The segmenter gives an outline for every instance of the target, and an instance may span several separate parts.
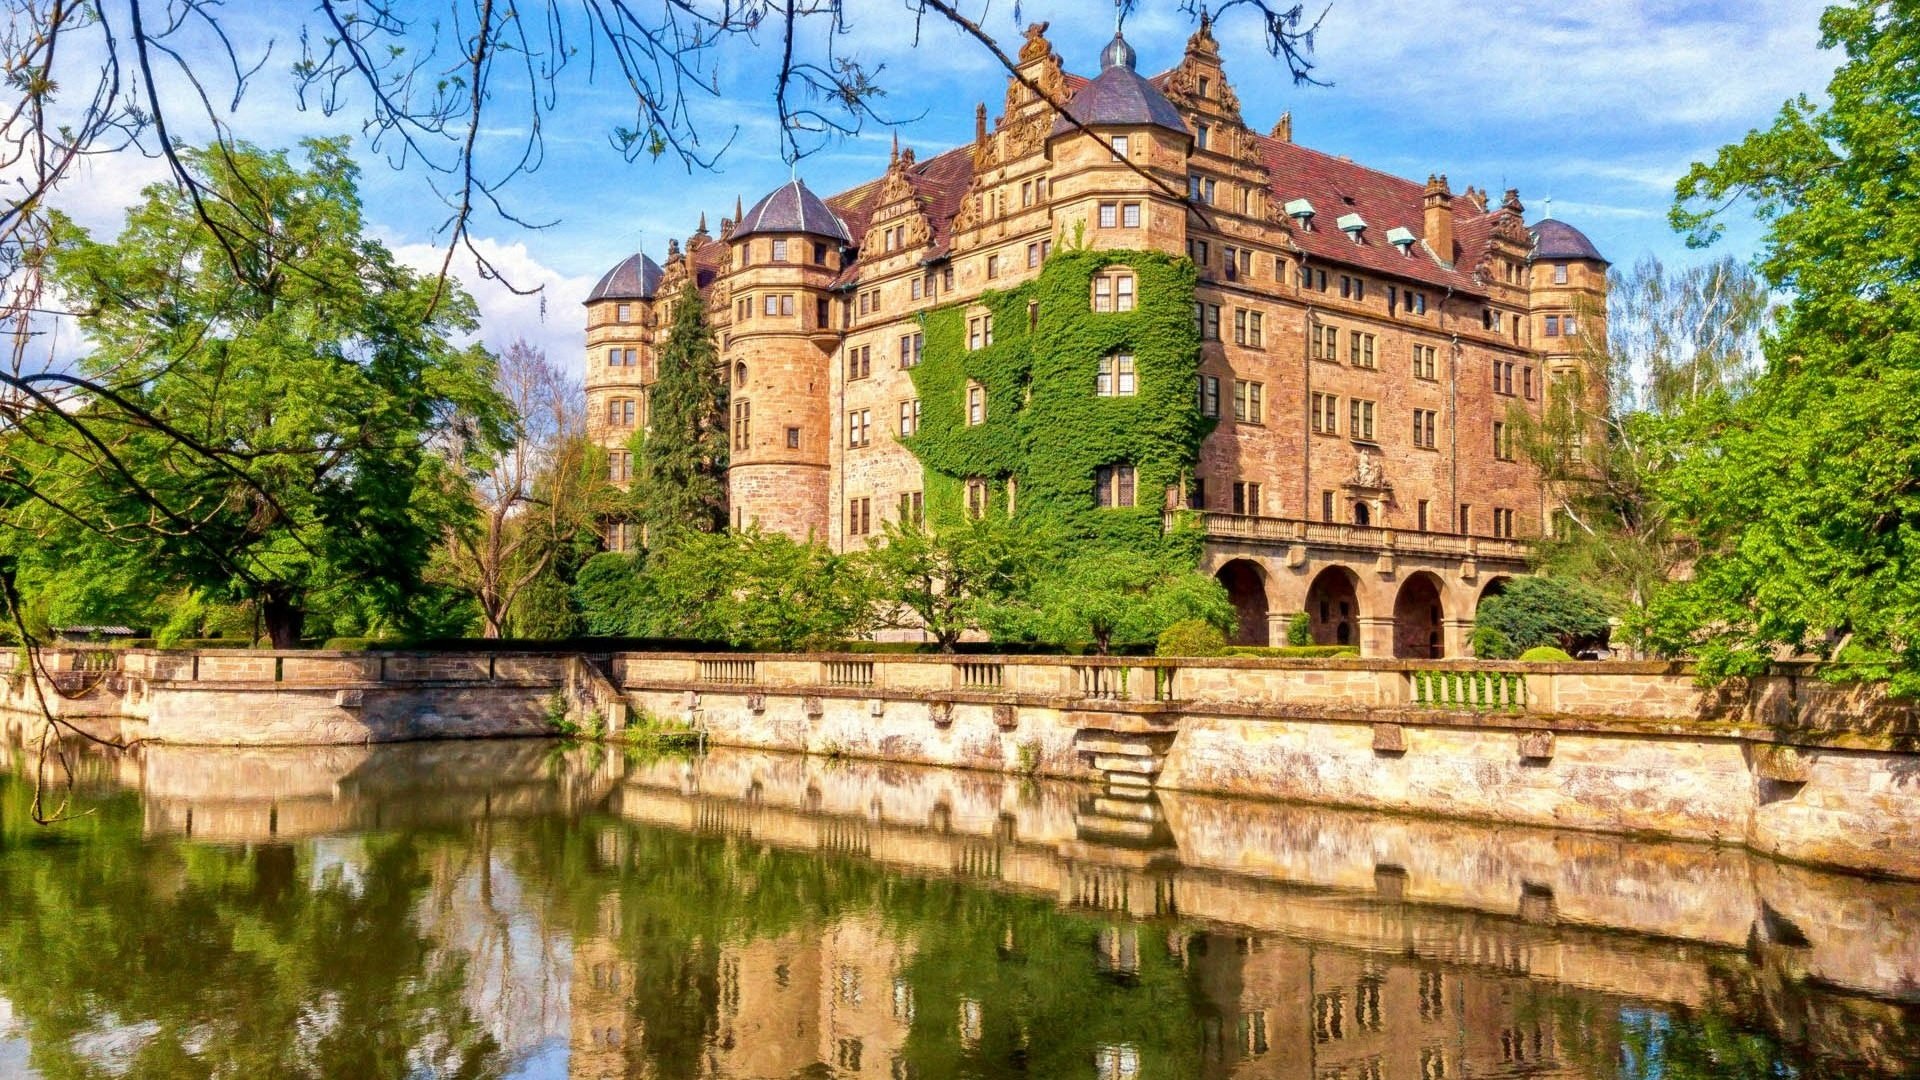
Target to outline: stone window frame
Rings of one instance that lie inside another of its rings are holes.
[[[1100,358],[1096,376],[1095,395],[1099,397],[1129,397],[1137,395],[1137,371],[1136,358],[1132,353],[1116,350]]]
[[[899,432],[901,437],[908,437],[918,433],[921,425],[922,408],[920,397],[900,400],[899,423]]]
[[[1377,338],[1375,334],[1355,329],[1349,332],[1349,363],[1354,367],[1369,370],[1377,370]]]
[[[1414,408],[1412,412],[1412,445],[1417,448],[1437,451],[1438,409]]]
[[[848,410],[847,417],[847,448],[864,448],[870,446],[872,437],[871,408]]]
[[[1351,397],[1348,401],[1348,430],[1349,438],[1356,441],[1369,442],[1376,442],[1376,421],[1379,411],[1378,402],[1370,399]]]
[[[986,388],[976,380],[968,380],[965,390],[965,416],[966,426],[980,426],[987,421],[987,399]]]
[[[1236,379],[1234,391],[1234,421],[1239,424],[1264,425],[1264,383],[1259,381]]]
[[[1196,405],[1203,418],[1218,419],[1221,415],[1221,392],[1220,377],[1202,372],[1197,375],[1196,398]]]
[[[1334,394],[1316,391],[1310,395],[1310,429],[1314,434],[1336,436],[1340,434],[1339,425],[1341,396]]]
[[[1097,508],[1131,508],[1137,504],[1137,467],[1129,462],[1116,462],[1096,467],[1093,479],[1093,493],[1094,503]]]
[[[1095,275],[1090,284],[1090,309],[1097,313],[1119,313],[1133,311],[1137,306],[1137,275],[1131,267],[1120,266],[1108,268]]]
[[[1256,481],[1236,480],[1232,486],[1232,512],[1237,515],[1250,516],[1260,516],[1261,509],[1262,484]]]
[[[776,238],[771,241],[770,262],[783,263],[787,261],[788,253],[788,240]]]

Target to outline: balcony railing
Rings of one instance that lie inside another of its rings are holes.
[[[1524,560],[1529,556],[1529,545],[1522,541],[1347,524],[1202,511],[1168,511],[1165,526],[1171,530],[1182,515],[1200,525],[1209,539],[1230,539],[1312,544],[1325,547],[1349,548],[1374,552],[1392,551],[1410,554]]]

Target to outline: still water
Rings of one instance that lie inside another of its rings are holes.
[[[0,781],[0,1077],[873,1077],[1298,1078],[1308,1080],[1905,1076],[1920,1070],[1920,887],[1833,875],[1724,850],[1523,829],[1497,829],[1169,794],[1151,798],[989,775],[730,751],[683,759],[534,741],[258,751],[165,748],[79,760],[81,817],[48,829],[30,823],[24,753],[6,749]]]

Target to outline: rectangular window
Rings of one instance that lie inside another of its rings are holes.
[[[1372,334],[1352,330],[1350,337],[1349,359],[1353,366],[1369,369],[1377,368],[1375,352],[1376,337]]]
[[[1412,441],[1415,446],[1431,449],[1437,448],[1437,410],[1415,409],[1413,413],[1412,430]]]
[[[610,348],[607,353],[607,367],[616,367],[621,366],[622,362],[621,358],[622,350],[615,348]]]
[[[631,305],[627,303],[621,303],[616,305],[616,321],[620,323],[627,323],[631,321]]]
[[[1339,398],[1335,395],[1315,392],[1310,396],[1310,416],[1311,428],[1314,433],[1333,435],[1338,433],[1338,410]]]
[[[1553,266],[1553,283],[1557,285],[1564,285],[1568,283],[1568,267],[1566,263],[1555,263]]]
[[[923,493],[919,491],[901,493],[899,497],[899,519],[903,524],[924,525],[924,508]]]
[[[1560,321],[1558,315],[1546,315],[1545,320],[1544,337],[1560,337]]]
[[[827,245],[816,241],[812,246],[812,256],[814,264],[819,265],[825,265],[827,262]]]
[[[1110,139],[1115,158],[1120,159],[1127,157],[1130,153],[1130,146],[1129,135],[1113,135]]]
[[[1131,274],[1124,274],[1115,277],[1115,310],[1121,312],[1132,311],[1135,306],[1135,277]]]
[[[1111,202],[1103,202],[1098,205],[1098,223],[1101,228],[1113,228],[1118,226],[1119,218],[1119,204]]]
[[[815,327],[822,329],[829,328],[830,316],[829,299],[823,298],[816,298],[815,309]]]
[[[1494,421],[1492,426],[1493,446],[1493,454],[1496,459],[1506,461],[1514,460],[1511,435],[1509,426],[1501,421]]]
[[[1138,228],[1141,224],[1141,206],[1137,203],[1124,203],[1121,209],[1122,215],[1121,219],[1123,227],[1130,228]]]
[[[788,252],[788,241],[781,239],[776,239],[771,242],[772,252],[771,259],[775,262],[786,262]]]
[[[989,280],[999,277],[1000,259],[998,254],[988,254],[986,261],[986,276]]]
[[[871,373],[871,346],[853,346],[848,352],[847,377],[849,381],[857,380],[869,377]]]
[[[1027,181],[1022,183],[1021,190],[1021,205],[1028,208],[1034,204],[1034,196],[1033,185],[1031,181]]]
[[[1413,345],[1413,373],[1416,378],[1427,380],[1437,380],[1437,354],[1434,346]]]
[[[978,384],[970,384],[967,389],[967,425],[976,426],[984,422],[986,415],[986,402],[984,388]]]
[[[1535,396],[1533,370],[1531,366],[1522,367],[1522,395],[1528,400],[1533,400]]]
[[[1471,535],[1472,509],[1470,504],[1462,503],[1459,507],[1457,526],[1460,535]]]
[[[786,445],[788,449],[799,449],[801,445],[801,429],[798,427],[789,427],[785,428],[786,440]]]
[[[969,318],[968,347],[970,351],[976,351],[992,344],[992,315],[980,315]]]
[[[848,510],[848,535],[853,536],[863,536],[869,534],[871,526],[871,499],[867,497],[849,499]]]
[[[1205,417],[1217,419],[1221,414],[1221,385],[1219,377],[1203,374],[1198,377],[1197,400],[1201,414]]]
[[[1040,246],[1037,242],[1028,244],[1027,249],[1027,264],[1028,268],[1034,268],[1039,266],[1041,260],[1040,253]]]
[[[1103,397],[1116,396],[1132,396],[1136,393],[1135,358],[1130,354],[1113,354],[1100,359],[1096,382],[1096,394]]]
[[[1096,467],[1094,479],[1094,499],[1097,507],[1131,507],[1135,505],[1135,469],[1128,465]]]
[[[1493,513],[1493,535],[1497,538],[1512,539],[1515,535],[1514,510],[1507,508],[1494,508]]]
[[[1322,517],[1323,522],[1331,523],[1335,521],[1335,507],[1336,497],[1334,492],[1330,490],[1323,490],[1321,503]]]
[[[749,449],[751,413],[750,401],[738,400],[734,402],[732,426],[733,432],[733,447],[737,450]]]
[[[1516,364],[1510,361],[1495,361],[1492,366],[1493,382],[1493,389],[1496,393],[1508,396],[1515,395],[1515,384],[1514,375]]]
[[[900,402],[900,423],[899,428],[901,436],[910,436],[917,433],[920,425],[921,411],[921,401],[917,398]]]
[[[1416,508],[1416,524],[1418,531],[1425,532],[1430,529],[1430,505],[1428,500],[1422,499],[1417,501]]]
[[[1263,330],[1263,317],[1261,313],[1242,309],[1235,309],[1234,318],[1234,338],[1236,344],[1256,348],[1262,346]]]
[[[1210,250],[1208,242],[1204,240],[1190,238],[1188,242],[1189,250],[1189,256],[1196,265],[1204,270],[1208,266],[1210,257]]]
[[[770,316],[774,316],[779,314],[779,297],[775,294],[767,294],[764,298],[764,314]]]
[[[1261,485],[1257,482],[1236,481],[1233,485],[1232,498],[1232,512],[1239,515],[1256,516],[1261,513]]]
[[[923,298],[924,278],[915,278],[910,283],[910,299],[915,300],[919,300]]]
[[[1234,408],[1235,420],[1242,423],[1259,424],[1263,422],[1263,383],[1236,379],[1234,395]]]
[[[609,456],[609,479],[614,482],[625,482],[631,479],[631,453],[627,451],[610,451]]]
[[[986,513],[988,489],[986,480],[979,478],[968,479],[966,489],[967,511],[970,516],[977,518],[982,516]]]
[[[917,333],[909,335],[903,335],[900,340],[900,368],[911,368],[917,366],[922,359],[924,348],[924,333]]]
[[[1562,323],[1563,336],[1569,337],[1573,337],[1577,336],[1576,322],[1576,316],[1571,314],[1563,316]]]
[[[1202,302],[1196,302],[1195,306],[1198,329],[1202,340],[1211,341],[1220,340],[1221,326],[1221,310],[1219,305]]]
[[[870,409],[853,410],[848,413],[848,446],[853,449],[870,445]]]
[[[1240,275],[1238,255],[1240,250],[1232,246],[1228,246],[1223,248],[1223,265],[1225,276],[1229,281],[1236,280]]]
[[[1349,399],[1349,437],[1358,440],[1372,441],[1374,437],[1375,402],[1361,399]]]

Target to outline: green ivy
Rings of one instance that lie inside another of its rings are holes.
[[[965,480],[985,477],[996,501],[1004,500],[1007,479],[1016,480],[1018,514],[1038,513],[1063,522],[1075,539],[1140,550],[1162,549],[1162,492],[1192,475],[1202,439],[1214,423],[1201,416],[1194,396],[1200,348],[1193,312],[1196,271],[1188,259],[1156,252],[1063,250],[1049,257],[1038,278],[1009,290],[988,293],[976,303],[938,309],[924,315],[925,352],[912,377],[923,407],[920,432],[905,441],[924,466],[926,510],[933,523],[956,520],[963,512]],[[1128,266],[1136,274],[1136,307],[1130,312],[1094,313],[1091,306],[1092,278],[1110,266]],[[1093,498],[1094,471],[1113,464],[1131,464],[1136,470],[1135,508],[1097,508]],[[1121,351],[1135,358],[1136,394],[1126,397],[1099,397],[1094,390],[1101,358]],[[994,316],[995,344],[968,351],[968,313],[983,307]],[[986,422],[971,427],[965,421],[968,382],[985,387]]]

